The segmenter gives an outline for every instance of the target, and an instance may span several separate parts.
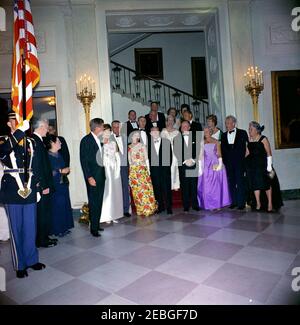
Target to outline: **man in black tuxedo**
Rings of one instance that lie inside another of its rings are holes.
[[[128,113],[128,121],[126,123],[127,133],[127,137],[129,137],[130,133],[133,131],[138,129],[138,124],[136,120],[136,112],[134,110],[130,110]]]
[[[239,207],[237,209],[243,210],[245,206],[246,200],[245,168],[245,157],[248,138],[247,132],[244,130],[236,128],[236,118],[230,115],[226,117],[225,124],[227,131],[222,134],[221,139],[221,148],[223,160],[224,164],[226,168],[229,185],[229,189],[231,194],[232,202],[231,208]]]
[[[158,113],[159,106],[157,102],[151,102],[150,110],[149,114],[146,114],[145,117],[147,122],[146,127],[148,133],[150,133],[152,127],[158,127],[160,132],[166,126],[165,123],[165,116],[163,113],[159,112]]]
[[[180,185],[181,191],[184,210],[185,212],[189,211],[190,201],[191,199],[192,208],[197,211],[199,211],[199,206],[197,196],[197,192],[199,160],[200,149],[201,139],[201,132],[190,131],[190,123],[187,121],[183,121],[181,125],[181,132],[174,139],[174,153],[178,161],[179,171]]]
[[[69,151],[68,146],[64,137],[58,135],[57,132],[56,128],[52,125],[49,125],[48,133],[50,134],[57,135],[61,143],[61,148],[59,151],[59,152],[62,156],[65,164],[64,168],[70,167],[70,155]]]
[[[138,123],[140,134],[140,142],[144,144],[147,148],[148,146],[150,135],[147,130],[146,128],[146,124],[147,122],[145,117],[144,116],[140,116],[138,119]]]
[[[49,238],[50,233],[51,219],[51,194],[54,190],[52,170],[47,150],[44,144],[43,139],[47,134],[49,125],[47,120],[35,120],[33,123],[33,128],[34,132],[32,136],[34,140],[36,145],[35,152],[37,169],[36,173],[37,181],[40,187],[41,191],[41,197],[37,205],[37,234],[36,243],[37,247],[48,247],[55,246],[58,240]]]
[[[150,163],[150,173],[154,191],[155,198],[158,203],[158,214],[164,211],[166,206],[167,210],[167,214],[172,214],[172,203],[171,180],[172,150],[170,140],[160,137],[160,132],[158,127],[153,127],[151,130],[151,134],[150,143],[148,147],[148,155]]]
[[[190,131],[194,132],[195,131],[201,131],[203,130],[201,124],[193,120],[193,115],[191,111],[187,110],[186,109],[183,113],[183,116],[184,120],[189,122],[190,124]]]
[[[95,237],[101,236],[98,231],[103,230],[99,224],[101,214],[104,190],[105,182],[105,172],[103,164],[103,150],[100,138],[103,133],[104,127],[103,129],[104,121],[100,118],[95,118],[90,121],[90,128],[91,132],[82,139],[80,145],[80,160],[87,188],[89,210],[90,222],[90,232]]]

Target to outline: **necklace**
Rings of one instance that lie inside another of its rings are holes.
[[[258,136],[257,137],[252,139],[252,142],[258,142],[261,136],[260,135]]]

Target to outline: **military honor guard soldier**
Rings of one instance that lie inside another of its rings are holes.
[[[5,206],[8,217],[11,239],[11,248],[13,264],[17,278],[23,278],[28,276],[27,269],[40,270],[45,268],[45,264],[39,263],[38,251],[35,244],[36,238],[36,215],[37,193],[37,184],[34,174],[35,168],[34,149],[34,141],[29,138],[25,138],[25,132],[29,127],[29,122],[25,120],[21,126],[16,127],[16,120],[15,113],[9,113],[7,124],[11,131],[10,135],[0,137],[0,159],[4,167],[4,174],[2,178],[0,194],[0,200]],[[24,147],[20,142],[26,140],[26,149],[28,152],[27,164],[28,180],[25,184],[25,167],[24,162],[25,152]]]

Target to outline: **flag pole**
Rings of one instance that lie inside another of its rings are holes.
[[[22,56],[22,113],[23,121],[25,121],[27,116],[26,113],[26,66],[25,55],[23,51]],[[27,143],[26,134],[25,132],[24,142],[23,140],[24,156],[24,187],[27,188],[28,178],[29,180],[28,169],[28,158]]]

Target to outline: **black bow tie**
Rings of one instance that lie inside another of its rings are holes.
[[[233,130],[229,131],[229,134],[236,132],[234,131],[236,130]]]
[[[141,131],[145,131],[145,129],[138,129]]]

